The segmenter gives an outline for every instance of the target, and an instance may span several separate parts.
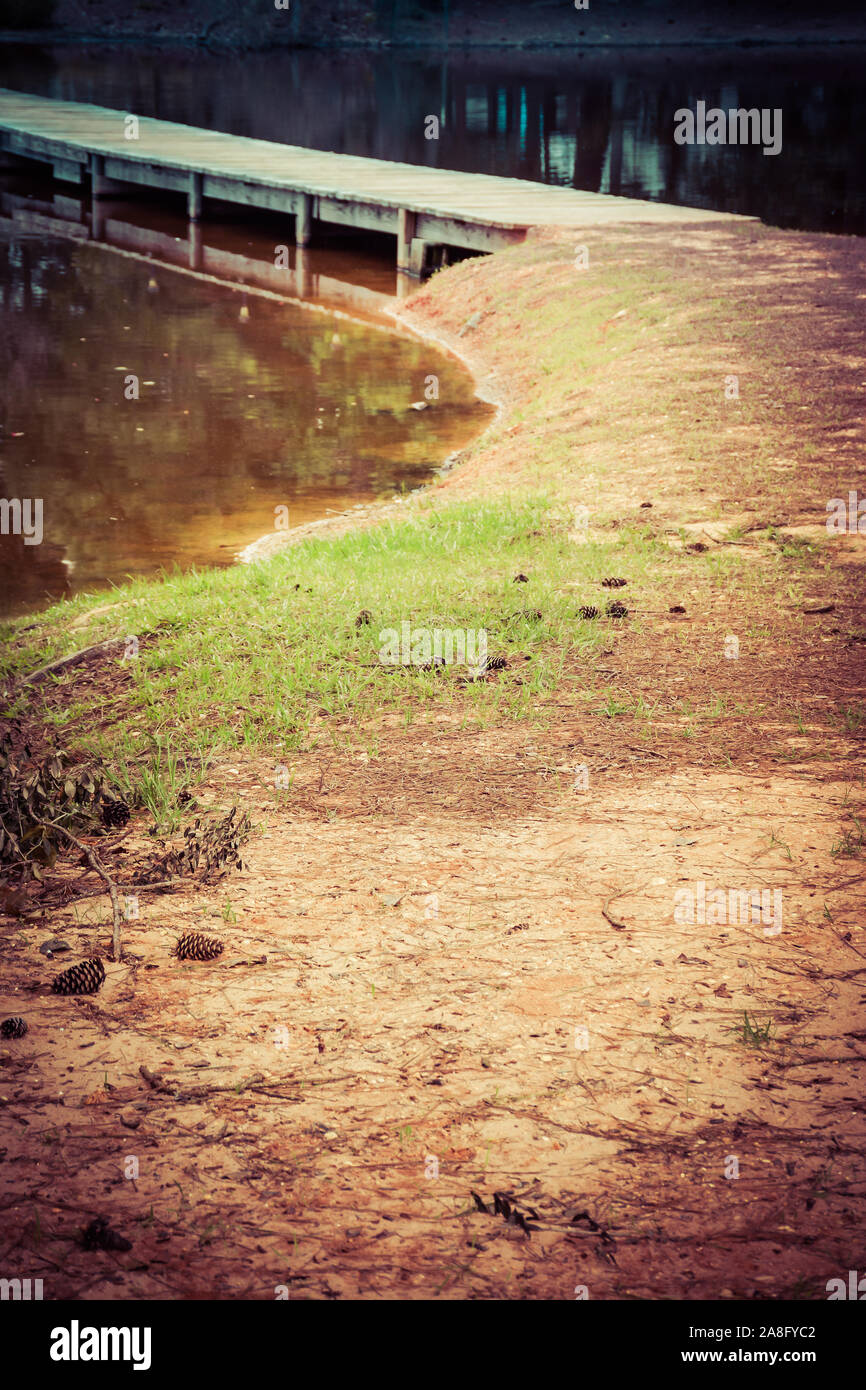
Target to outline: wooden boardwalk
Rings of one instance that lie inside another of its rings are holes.
[[[285,212],[295,218],[295,244],[306,247],[311,239],[314,220],[391,233],[398,238],[398,268],[420,270],[428,246],[445,244],[480,251],[494,250],[524,237],[531,226],[562,226],[578,229],[625,223],[679,224],[731,220],[732,214],[586,192],[515,179],[459,172],[302,148],[215,132],[95,106],[59,101],[0,88],[0,149],[7,159],[23,157],[50,163],[57,178],[79,184],[89,174],[94,198],[120,196],[129,184],[185,192],[191,221],[201,218],[203,199],[212,198]]]

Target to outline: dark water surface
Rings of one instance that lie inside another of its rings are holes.
[[[475,398],[473,380],[457,361],[396,332],[229,288],[135,256],[33,229],[32,197],[4,194],[0,225],[0,497],[42,500],[44,539],[30,546],[21,534],[0,535],[0,610],[7,615],[36,609],[53,598],[179,565],[229,563],[239,549],[283,521],[287,507],[290,526],[428,481],[437,464],[480,430],[491,412]],[[143,211],[110,204],[116,228],[136,228],[116,214],[140,218],[139,234],[172,239],[171,220],[157,233],[143,225]],[[214,240],[254,254],[253,235],[230,226],[213,233]],[[368,256],[368,277],[393,294],[394,275]],[[410,407],[423,399],[429,375],[438,377],[439,399],[421,412]],[[340,273],[344,258],[321,252],[311,269]],[[351,259],[363,279],[364,255],[356,250]],[[274,238],[261,229],[255,234],[272,250]]]
[[[240,54],[69,46],[51,49],[8,49],[0,55],[0,84],[64,99],[88,102],[246,136],[440,167],[520,177],[592,190],[755,215],[777,226],[866,234],[866,53],[862,48],[798,49],[540,50],[448,53],[279,51]],[[782,109],[783,145],[780,154],[766,157],[759,147],[678,146],[673,141],[674,113],[703,99],[708,106]],[[441,121],[439,140],[425,140],[425,118],[433,114]]]

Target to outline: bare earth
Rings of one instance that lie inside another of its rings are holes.
[[[862,856],[837,850],[863,810],[863,729],[833,723],[828,715],[863,698],[863,536],[840,541],[814,592],[832,613],[780,627],[751,665],[720,661],[708,632],[734,620],[744,596],[695,588],[686,619],[653,615],[637,635],[619,635],[609,660],[620,687],[656,693],[662,709],[649,742],[631,725],[554,698],[545,723],[465,730],[457,707],[424,724],[385,723],[379,759],[314,752],[296,757],[291,792],[275,795],[273,760],[246,756],[213,770],[201,804],[242,804],[265,829],[249,843],[249,869],[208,891],[142,895],[141,918],[124,926],[127,953],[92,1000],[54,998],[45,989],[52,972],[109,941],[110,921],[102,896],[68,911],[0,921],[5,981],[0,1010],[28,1015],[28,1038],[0,1047],[0,1247],[3,1271],[44,1277],[47,1298],[302,1298],[710,1298],[826,1298],[826,1281],[864,1267],[866,975]],[[850,338],[864,295],[862,242],[779,233],[689,233],[677,252],[667,231],[622,233],[629,255],[684,255],[696,294],[743,292],[756,308],[774,307],[790,337],[792,371],[809,370],[798,334],[807,333],[816,360],[834,360],[840,391],[866,376],[863,348]],[[725,478],[670,457],[647,424],[646,446],[622,459],[606,484],[627,516],[651,495],[654,515],[713,536],[703,508],[722,498],[732,519],[756,514],[761,502],[736,474],[738,445]],[[504,414],[490,438],[451,476],[443,495],[476,496],[530,468],[518,418],[531,390],[531,356],[494,306],[468,349],[481,375],[495,368]],[[556,276],[537,256],[559,245],[554,235],[521,252],[451,270],[453,292],[424,290],[408,307],[411,320],[454,340],[469,311],[521,274]],[[844,431],[805,470],[787,454],[785,524],[790,535],[822,533],[827,478],[863,479]],[[761,923],[676,923],[674,891],[697,885],[783,890],[784,918],[778,935]],[[674,697],[726,688],[762,694],[763,708],[688,739]],[[179,927],[217,929],[229,946],[217,963],[175,963],[168,954]],[[133,1244],[129,1252],[84,1252],[75,1236],[98,1213]],[[118,872],[147,841],[143,820],[107,857]],[[65,938],[73,951],[48,963],[36,948],[48,935]],[[75,691],[105,694],[101,668],[77,673]],[[589,402],[581,395],[568,418],[580,436]],[[714,344],[671,345],[709,362]],[[590,472],[577,454],[575,500]],[[590,789],[574,785],[581,763],[592,767]]]

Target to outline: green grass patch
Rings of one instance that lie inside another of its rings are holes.
[[[76,670],[51,677],[45,684],[70,689],[70,701],[48,698],[39,714],[64,745],[107,760],[123,793],[146,805],[159,823],[171,820],[179,792],[196,783],[212,757],[239,749],[270,748],[275,755],[322,744],[375,746],[375,724],[389,714],[408,724],[433,707],[454,706],[465,724],[537,719],[549,694],[566,678],[590,684],[596,655],[610,639],[611,620],[583,621],[577,610],[590,597],[602,605],[609,596],[599,583],[612,569],[647,578],[666,551],[645,527],[618,528],[615,539],[575,545],[569,538],[569,513],[542,495],[436,508],[426,498],[402,521],[332,539],[309,539],[258,565],[166,575],[161,581],[132,581],[109,596],[117,606],[85,630],[68,631],[70,620],[107,601],[104,593],[56,606],[34,619],[7,627],[3,674],[7,679],[108,635],[135,635],[140,645],[137,659],[107,661],[106,700],[95,710],[90,697],[75,697]],[[486,633],[488,654],[504,656],[510,664],[495,682],[461,683],[466,666],[428,672],[380,660],[387,630],[400,631],[404,621],[415,629]],[[26,716],[41,688],[19,688],[5,714]],[[371,620],[355,624],[363,610]]]

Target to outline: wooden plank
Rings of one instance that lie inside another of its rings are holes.
[[[523,229],[494,226],[480,222],[474,223],[428,214],[418,214],[415,235],[433,244],[458,246],[482,252],[491,252],[502,249],[523,239],[525,233]]]
[[[104,160],[104,174],[118,185],[122,193],[124,184],[183,192],[188,191],[190,175],[184,172],[163,168],[158,164],[107,157]]]
[[[77,160],[53,160],[53,177],[59,181],[79,184],[82,180],[83,165]]]
[[[365,230],[379,231],[397,235],[398,214],[396,210],[367,202],[321,197],[316,200],[318,210],[316,214],[322,221],[351,226]]]
[[[204,197],[213,198],[259,208],[296,214],[300,196],[293,191],[282,187],[273,187],[247,179],[233,178],[223,175],[206,173],[202,176]]]

